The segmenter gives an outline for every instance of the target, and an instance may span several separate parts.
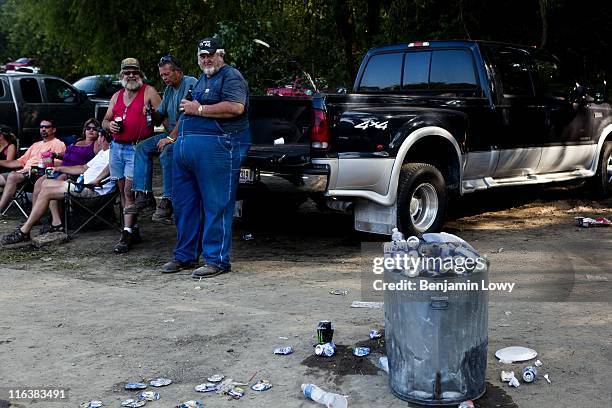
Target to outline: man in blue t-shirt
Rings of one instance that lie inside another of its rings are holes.
[[[200,246],[205,265],[192,271],[192,278],[197,279],[212,277],[230,271],[230,251],[232,240],[232,222],[241,165],[251,144],[248,116],[248,85],[240,72],[224,62],[225,52],[216,38],[205,38],[198,43],[198,63],[203,72],[193,90],[193,101],[182,100],[180,106],[185,110],[180,122],[174,154],[173,181],[173,195],[174,215],[177,232],[177,242],[173,253],[174,259],[161,267],[161,273],[171,273],[194,266],[198,263]]]
[[[135,204],[126,207],[125,212],[129,214],[136,214],[147,205],[147,193],[152,193],[152,158],[154,154],[160,154],[160,161],[163,186],[162,197],[151,219],[156,222],[172,223],[172,182],[173,178],[172,171],[173,143],[176,139],[178,127],[176,125],[182,112],[180,110],[180,102],[195,85],[197,80],[193,77],[184,75],[179,61],[171,55],[166,55],[160,59],[158,66],[160,75],[166,86],[161,104],[152,114],[155,124],[164,123],[165,127],[169,133],[162,133],[149,138],[141,142],[136,146],[133,188],[137,195]]]

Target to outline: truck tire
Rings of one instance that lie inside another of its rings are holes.
[[[599,159],[596,173],[593,179],[593,190],[598,197],[604,198],[609,197],[612,193],[612,141],[605,141]]]
[[[440,231],[443,225],[448,201],[444,177],[436,167],[425,163],[410,163],[402,165],[398,187],[397,209],[398,229],[407,236]]]

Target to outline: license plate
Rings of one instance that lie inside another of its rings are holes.
[[[242,183],[252,183],[254,180],[254,171],[250,168],[242,168],[240,169],[240,173],[239,182]]]

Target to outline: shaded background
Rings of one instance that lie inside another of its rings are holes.
[[[322,88],[350,87],[364,52],[370,47],[387,43],[442,39],[477,39],[501,41],[537,46],[550,50],[564,62],[569,74],[578,80],[587,81],[612,71],[612,50],[610,46],[612,35],[612,2],[599,0],[578,2],[569,0],[452,0],[222,0],[133,0],[128,2],[115,0],[0,0],[0,62],[25,56],[38,58],[43,72],[57,75],[72,81],[86,75],[117,72],[121,58],[132,56],[139,58],[147,75],[159,86],[156,63],[162,55],[170,52],[183,61],[187,74],[199,75],[195,55],[197,40],[215,33],[221,38],[228,53],[227,60],[245,73],[253,91],[258,94],[267,86],[282,85],[299,75],[289,58],[253,43],[252,38],[259,38],[290,54],[318,79]]]

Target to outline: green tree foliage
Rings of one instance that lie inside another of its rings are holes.
[[[243,72],[256,92],[262,92],[266,87],[287,83],[300,74],[299,64],[316,77],[332,85],[350,87],[362,56],[370,47],[389,43],[442,39],[481,39],[544,46],[565,60],[574,76],[581,78],[612,70],[612,54],[610,49],[612,5],[609,1],[595,0],[586,3],[569,0],[495,0],[495,6],[484,0],[150,0],[134,0],[128,3],[115,0],[0,0],[0,60],[29,56],[38,58],[44,71],[73,80],[85,75],[118,72],[120,60],[128,56],[139,58],[146,74],[158,85],[157,62],[161,56],[171,53],[183,61],[186,73],[197,76],[199,72],[195,53],[197,41],[214,33],[222,40],[227,51],[227,60]],[[268,49],[252,42],[255,37],[267,42],[275,49]]]

